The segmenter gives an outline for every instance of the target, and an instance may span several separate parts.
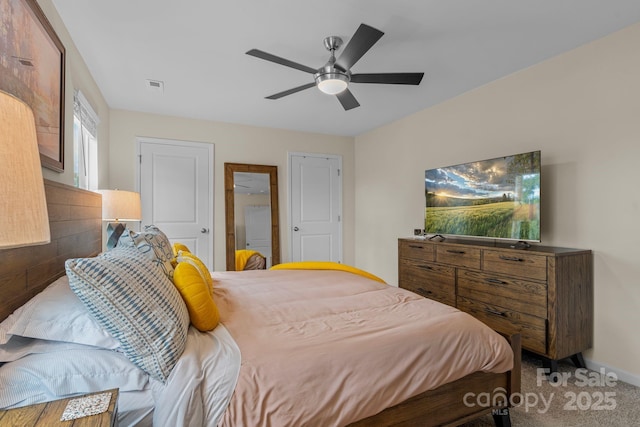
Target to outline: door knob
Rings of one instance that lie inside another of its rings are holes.
[[[299,229],[296,225],[293,229],[295,231],[299,231]]]
[[[205,234],[209,232],[209,229],[208,228],[204,228],[204,226],[201,230],[200,229],[201,233]]]

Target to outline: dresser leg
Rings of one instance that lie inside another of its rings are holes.
[[[585,363],[581,352],[571,355],[571,359],[574,364],[577,368],[586,368],[586,364]]]
[[[511,427],[511,424],[509,410],[508,408],[501,408],[503,409],[492,410],[492,414],[494,421],[496,427]]]

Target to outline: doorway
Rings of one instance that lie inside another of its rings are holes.
[[[244,224],[245,230],[244,245],[242,245],[240,233],[237,230],[236,235],[238,239],[235,247],[240,247],[244,246],[247,249],[259,252],[266,258],[266,268],[272,267],[271,244],[271,222],[270,207],[267,205],[250,205],[244,207]]]
[[[179,242],[184,244],[213,271],[213,189],[214,145],[207,143],[141,137],[137,139],[138,161],[138,188],[141,194],[142,210],[142,225],[154,224],[164,232],[172,243]]]
[[[292,261],[325,261],[342,262],[342,157],[336,155],[301,153],[289,153],[289,165],[290,217],[291,255]]]

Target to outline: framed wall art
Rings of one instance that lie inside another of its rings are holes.
[[[64,172],[64,90],[65,68],[65,48],[41,9],[35,0],[0,0],[0,89],[13,95],[22,100],[32,108],[35,118],[39,150],[42,166],[60,172]]]

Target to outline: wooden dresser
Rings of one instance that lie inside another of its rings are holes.
[[[547,358],[552,371],[556,370],[558,360],[571,356],[578,365],[584,365],[581,352],[592,346],[593,328],[593,263],[591,251],[533,245],[527,249],[515,249],[504,243],[451,239],[442,242],[408,238],[398,241],[399,267],[399,286],[469,313],[499,332],[506,334],[521,333],[522,347]]]

